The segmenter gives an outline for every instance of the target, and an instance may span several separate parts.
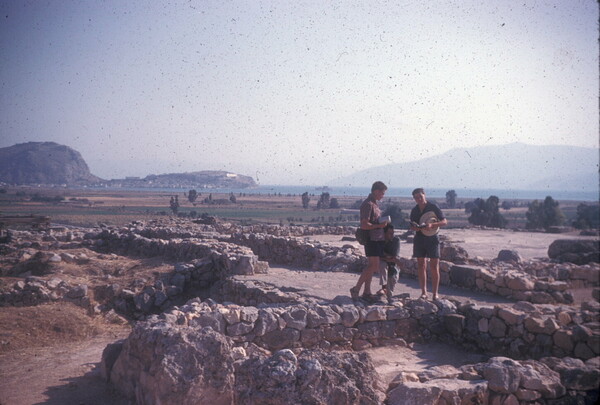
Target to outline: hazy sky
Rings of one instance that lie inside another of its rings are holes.
[[[221,169],[253,176],[260,184],[320,185],[338,176],[377,165],[416,160],[460,147],[521,142],[532,144],[560,144],[599,148],[598,2],[591,0],[322,1],[198,1],[140,1],[0,0],[0,147],[31,141],[52,141],[69,146],[80,152],[94,174],[104,178]]]

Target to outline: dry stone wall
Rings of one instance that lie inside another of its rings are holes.
[[[597,321],[600,314],[600,306],[592,303],[584,304],[579,311],[567,306],[549,306],[520,302],[510,306],[479,307],[472,304],[462,305],[445,300],[434,302],[407,299],[393,306],[374,305],[370,306],[357,305],[350,300],[342,297],[330,305],[311,303],[262,304],[258,306],[218,305],[213,301],[206,302],[192,301],[183,307],[178,307],[152,319],[163,319],[178,324],[187,324],[191,326],[211,326],[239,343],[252,343],[269,350],[278,350],[284,348],[318,348],[328,349],[334,347],[358,350],[374,346],[379,346],[400,341],[411,342],[435,340],[462,346],[470,350],[506,356],[517,359],[537,359],[548,356],[571,357],[587,360],[600,355],[600,326]]]

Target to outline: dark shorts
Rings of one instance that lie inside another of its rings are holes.
[[[416,235],[413,242],[413,257],[420,258],[426,257],[431,258],[440,258],[440,245],[439,240],[437,236],[430,237],[424,236],[420,237]]]
[[[369,240],[365,245],[365,255],[368,257],[381,257],[384,255],[384,251],[385,241],[373,241]]]

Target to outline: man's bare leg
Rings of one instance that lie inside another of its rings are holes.
[[[368,264],[366,268],[362,272],[359,278],[355,287],[350,291],[354,290],[358,294],[360,293],[360,289],[364,283],[365,286],[363,294],[371,294],[371,281],[374,273],[378,270],[379,266],[380,258],[377,256],[368,257]]]
[[[422,257],[418,257],[420,258],[417,258],[418,270],[418,277],[421,290],[421,298],[426,298],[427,292],[427,278],[426,267],[427,261],[426,263],[426,258]]]
[[[432,288],[433,298],[434,300],[438,298],[438,292],[440,279],[439,266],[439,258],[431,258],[430,261],[430,268],[432,283]]]

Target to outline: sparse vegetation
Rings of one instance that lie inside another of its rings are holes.
[[[302,203],[302,207],[305,209],[307,209],[309,206],[310,198],[308,194],[308,192],[304,192],[301,196]]]
[[[450,191],[446,192],[446,202],[448,206],[448,208],[454,208],[456,207],[456,203],[457,193],[456,194],[455,190],[448,190]]]
[[[197,199],[199,195],[195,189],[192,189],[187,193],[187,197],[190,203],[194,204]]]
[[[178,213],[180,205],[178,200],[178,196],[172,196],[170,200],[170,208],[174,215],[178,215]]]
[[[385,216],[389,215],[391,218],[391,222],[393,226],[397,228],[407,226],[406,219],[402,212],[399,204],[393,203],[387,206],[383,212],[381,216]]]
[[[470,215],[468,219],[469,223],[476,225],[499,228],[505,228],[507,223],[506,219],[499,212],[499,198],[496,196],[491,196],[486,200],[479,198],[474,200],[470,210]]]
[[[553,226],[562,226],[565,222],[565,217],[557,202],[551,196],[547,196],[543,202],[539,202],[538,200],[534,200],[529,206],[526,216],[527,220],[526,227],[528,229],[543,229],[547,230]]]
[[[577,208],[576,217],[572,224],[575,228],[582,229],[600,229],[600,205],[589,205],[584,203],[580,203]]]
[[[323,192],[320,197],[317,203],[317,209],[328,209],[330,206],[330,194],[327,192]]]

